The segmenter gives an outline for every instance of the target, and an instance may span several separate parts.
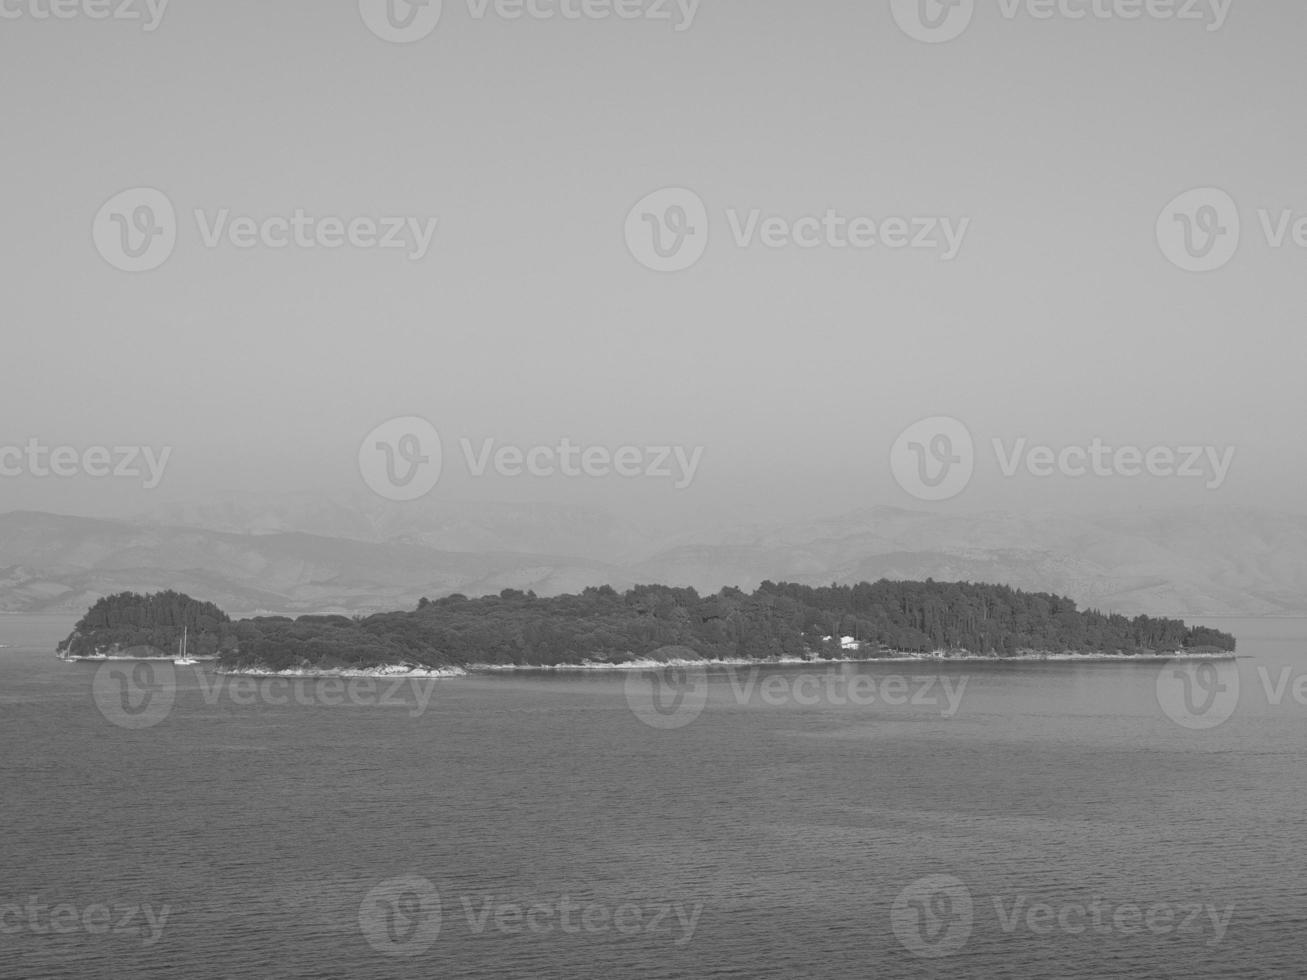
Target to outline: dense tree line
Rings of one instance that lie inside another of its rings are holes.
[[[172,590],[150,594],[127,592],[99,599],[75,626],[73,634],[59,644],[58,650],[73,656],[82,656],[112,649],[150,648],[162,655],[176,653],[184,627],[188,632],[188,653],[209,656],[217,654],[225,641],[228,649],[234,649],[235,643],[230,617],[214,604],[200,601]]]
[[[621,594],[609,587],[590,588],[579,594],[545,598],[512,589],[483,599],[457,595],[421,602],[416,610],[352,618],[341,616],[263,617],[231,623],[217,608],[165,592],[161,597],[120,596],[99,602],[78,627],[108,636],[121,629],[177,629],[180,621],[207,632],[203,649],[218,651],[226,667],[363,667],[402,663],[427,666],[506,665],[554,666],[588,661],[622,663],[677,646],[705,659],[838,658],[846,655],[839,638],[854,637],[863,657],[890,656],[898,652],[952,651],[1001,657],[1027,651],[1137,654],[1186,650],[1234,650],[1233,636],[1176,620],[1080,611],[1071,599],[999,586],[925,581],[819,587],[764,582],[752,595],[730,587],[707,597],[687,588],[640,586]]]
[[[764,582],[756,594],[788,599],[825,618],[832,632],[899,651],[964,650],[977,654],[1010,655],[1023,651],[1136,653],[1201,649],[1234,650],[1235,637],[1202,627],[1189,628],[1180,620],[1080,611],[1073,600],[1045,593],[1029,593],[1007,587],[966,583],[898,582],[885,581],[821,588]]]

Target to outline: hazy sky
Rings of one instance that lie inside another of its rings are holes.
[[[585,500],[622,510],[711,519],[818,514],[871,504],[972,509],[1190,504],[1302,508],[1307,247],[1268,242],[1259,214],[1307,216],[1307,139],[1302,126],[1307,10],[1301,3],[1235,0],[1217,31],[1210,0],[1193,6],[1206,20],[1122,19],[1129,0],[1067,0],[1045,20],[1014,0],[979,0],[968,29],[947,43],[922,43],[897,26],[889,0],[705,0],[688,26],[673,1],[669,19],[509,19],[473,0],[445,0],[438,27],[414,43],[389,43],[371,32],[356,0],[172,0],[154,31],[143,20],[91,19],[78,0],[71,19],[41,18],[50,0],[3,0],[0,28],[3,326],[2,445],[172,447],[160,486],[118,478],[0,476],[0,507],[117,513],[218,490],[360,490],[359,444],[372,429],[397,416],[427,417],[444,440],[444,476],[433,493],[463,498]],[[568,440],[579,446],[704,448],[691,486],[667,478],[471,477],[459,440],[529,449]],[[1200,477],[1006,476],[992,444],[1088,448],[1096,438],[1111,446],[1236,449],[1219,487]],[[204,233],[223,211],[241,217],[439,219],[425,256],[412,249],[205,246]],[[942,218],[965,233],[951,261],[932,248],[736,245],[731,223],[757,216],[865,218]],[[928,416],[959,419],[975,438],[975,477],[948,502],[921,501],[894,479],[890,449],[904,429]],[[708,249],[684,272],[655,272],[638,262],[623,236],[629,211],[645,196],[667,186],[693,190],[707,207]],[[136,187],[160,190],[177,210],[176,249],[153,271],[124,273],[99,253],[91,230],[106,201]],[[1238,202],[1239,252],[1216,272],[1184,272],[1158,244],[1159,215],[1180,193],[1218,187]]]

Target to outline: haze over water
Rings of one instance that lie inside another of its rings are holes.
[[[1300,824],[1307,802],[1307,709],[1293,701],[1292,680],[1307,672],[1307,621],[1213,621],[1241,638],[1238,706],[1226,723],[1201,731],[1177,725],[1158,702],[1158,664],[884,664],[834,668],[840,677],[863,674],[883,694],[896,674],[918,695],[922,677],[947,678],[963,695],[951,717],[942,697],[915,706],[784,697],[808,666],[713,674],[704,711],[684,727],[662,731],[641,723],[617,673],[516,674],[440,681],[424,711],[410,691],[399,705],[249,702],[182,671],[176,702],[161,724],[134,732],[109,723],[90,693],[96,666],[58,662],[50,651],[71,624],[62,618],[0,617],[0,734],[6,832],[0,843],[0,906],[61,905],[168,910],[157,938],[139,913],[131,931],[38,933],[49,917],[5,909],[0,975],[19,977],[558,977],[632,975],[655,977],[1212,977],[1289,975],[1301,966],[1305,912]],[[957,879],[972,905],[970,926],[954,955],[934,960],[914,953],[905,923],[957,937],[960,908],[934,902],[940,932],[894,903],[909,888],[936,875]],[[424,878],[439,892],[439,932],[367,933],[359,912],[387,881]],[[1269,704],[1263,679],[1290,680],[1280,706]],[[520,916],[534,907],[552,931],[531,933]],[[412,956],[393,955],[395,936],[419,940]],[[1054,910],[1051,921],[1025,914],[1042,902]]]
[[[460,595],[521,601],[652,582],[683,589],[958,579],[1059,594],[1113,614],[1307,615],[1304,412],[1307,229],[1302,112],[1307,4],[1222,0],[444,0],[112,0],[0,0],[0,200],[6,371],[0,395],[0,611],[0,881],[0,978],[255,978],[1086,978],[1280,976],[1304,973],[1307,619],[1213,622],[1239,636],[1241,660],[1227,662],[907,663],[712,669],[642,705],[644,672],[526,672],[349,684],[283,677],[237,682],[196,665],[59,662],[51,654],[73,619],[99,597],[173,589],[236,613],[362,614]],[[775,606],[727,601],[665,607],[746,651],[755,637],[798,651],[798,630],[769,638]],[[505,650],[571,657],[573,625],[536,617],[464,619],[469,650],[519,628]],[[243,663],[372,655],[352,638],[314,645],[321,621],[271,647],[231,626]],[[608,630],[582,599],[577,648],[622,657],[653,632],[638,594]],[[133,599],[94,641],[166,629],[215,648],[178,596],[183,618],[141,622]],[[425,630],[423,662],[457,663],[438,621],[397,616],[358,629]],[[860,626],[802,611],[803,643]],[[1069,606],[1034,599],[1035,618],[1065,624]],[[940,623],[927,595],[912,630]],[[988,625],[990,604],[955,611]]]

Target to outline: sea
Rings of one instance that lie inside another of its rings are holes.
[[[987,978],[1294,977],[1307,971],[1307,620],[1205,620],[1239,636],[1239,659],[1227,662],[880,663],[612,672],[530,672],[429,679],[238,679],[173,664],[65,663],[52,655],[71,618],[0,615],[0,978],[813,978],[983,977]]]

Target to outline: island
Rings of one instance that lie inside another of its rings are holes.
[[[1237,649],[1233,635],[1173,619],[1080,611],[1072,599],[999,585],[936,582],[930,579],[816,587],[767,581],[750,594],[733,587],[708,596],[691,589],[646,584],[621,593],[606,585],[552,598],[512,589],[479,598],[455,595],[421,600],[416,609],[353,617],[341,615],[263,616],[234,620],[215,605],[175,592],[117,594],[97,600],[57,648],[64,659],[141,659],[170,657],[185,629],[190,655],[231,673],[426,673],[435,675],[506,669],[617,669],[662,664],[720,664],[911,659],[1038,659],[1228,657]]]

